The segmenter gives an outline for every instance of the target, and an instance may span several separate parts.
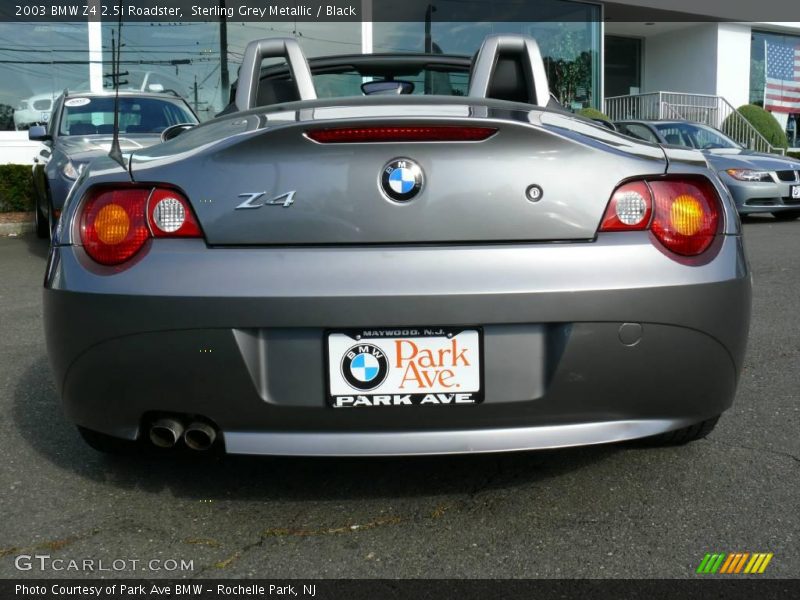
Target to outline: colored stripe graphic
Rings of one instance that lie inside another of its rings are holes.
[[[759,574],[763,573],[775,554],[771,553],[757,553],[735,552],[733,553],[706,553],[696,571],[699,574]]]
[[[763,573],[774,555],[773,553],[755,553],[752,557],[744,571],[747,574]]]
[[[733,553],[728,555],[728,558],[720,571],[721,574],[728,574],[739,573],[744,566],[745,562],[750,555],[749,553]]]
[[[707,553],[698,568],[696,572],[706,574],[713,574],[717,572],[726,556],[726,553]]]

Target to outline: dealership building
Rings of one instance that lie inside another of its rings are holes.
[[[247,42],[257,38],[295,36],[309,56],[406,51],[473,55],[485,36],[492,33],[522,33],[536,38],[545,57],[552,91],[563,104],[572,108],[595,107],[617,117],[688,118],[718,125],[736,107],[749,103],[764,104],[769,73],[768,58],[795,48],[800,58],[800,22],[783,22],[779,0],[759,1],[761,21],[754,21],[753,6],[735,10],[735,0],[672,0],[666,13],[657,0],[619,0],[613,3],[564,0],[538,0],[537,6],[546,5],[547,20],[511,20],[504,22],[463,22],[446,16],[465,4],[459,0],[432,0],[415,20],[403,22],[276,22],[224,20],[211,17],[204,21],[126,22],[123,27],[122,65],[128,73],[127,87],[153,90],[170,89],[182,94],[204,121],[224,108]],[[99,90],[109,86],[112,35],[117,23],[85,20],[81,22],[0,22],[0,162],[30,163],[34,146],[26,140],[25,128],[47,120],[53,99],[64,90]],[[800,110],[787,103],[773,111],[795,147],[800,146]],[[361,0],[363,14],[368,15],[379,0]],[[493,10],[494,0],[485,0],[487,12]]]

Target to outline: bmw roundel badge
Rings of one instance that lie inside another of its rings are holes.
[[[418,164],[411,160],[406,158],[398,158],[389,162],[383,169],[381,176],[381,187],[384,193],[391,199],[402,202],[407,201],[415,197],[423,187],[423,173],[421,168]]]
[[[382,350],[373,344],[363,343],[354,346],[345,353],[341,363],[341,373],[348,385],[356,390],[363,391],[371,390],[382,384],[388,375],[389,368],[388,359]]]

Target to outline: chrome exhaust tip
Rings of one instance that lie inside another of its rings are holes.
[[[156,446],[162,448],[172,448],[181,438],[184,432],[184,425],[179,421],[172,418],[160,418],[151,425],[149,433],[150,441]]]
[[[183,435],[184,443],[190,448],[197,451],[203,451],[207,450],[213,445],[216,438],[216,430],[210,424],[198,421],[194,421],[186,429]]]

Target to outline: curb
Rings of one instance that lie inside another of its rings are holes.
[[[0,223],[0,236],[7,237],[14,237],[35,231],[35,224],[32,222],[21,222],[17,223]]]

